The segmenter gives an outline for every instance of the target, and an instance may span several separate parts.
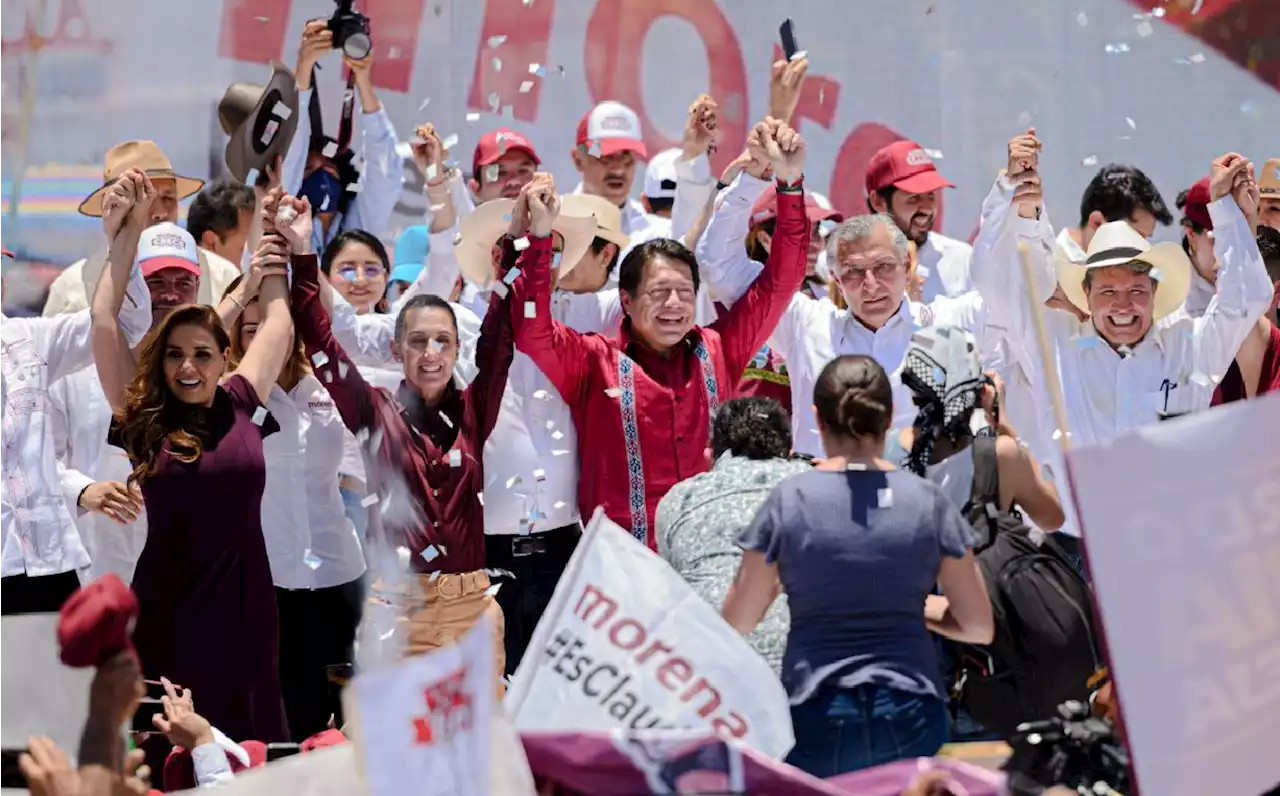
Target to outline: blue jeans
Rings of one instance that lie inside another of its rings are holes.
[[[358,536],[362,544],[366,544],[366,536],[369,514],[369,508],[361,505],[365,495],[345,488],[340,488],[340,492],[346,517],[352,521]]]
[[[851,689],[823,686],[807,701],[791,708],[796,743],[786,762],[816,777],[825,778],[898,760],[935,754],[947,740],[949,716],[944,700],[877,685],[865,684]]]

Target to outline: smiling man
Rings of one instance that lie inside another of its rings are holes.
[[[972,251],[969,244],[943,236],[933,230],[943,188],[955,187],[940,174],[928,152],[912,140],[902,140],[889,145],[876,152],[867,164],[865,184],[870,211],[887,215],[917,247],[917,275],[922,279],[921,298],[926,304],[941,295],[957,297],[970,290],[969,263]]]

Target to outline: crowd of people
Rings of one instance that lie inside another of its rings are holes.
[[[3,613],[57,612],[86,585],[117,575],[137,596],[136,665],[115,662],[97,699],[127,719],[128,688],[140,676],[165,683],[164,707],[142,748],[151,771],[168,771],[172,746],[185,747],[192,780],[215,784],[244,762],[241,741],[311,743],[342,722],[341,684],[357,662],[357,635],[367,606],[395,606],[407,656],[444,648],[487,615],[497,630],[496,671],[515,673],[584,527],[597,509],[669,562],[771,665],[790,695],[796,744],[787,762],[822,777],[934,752],[950,740],[1008,735],[966,683],[1001,676],[971,664],[1012,632],[987,564],[1001,532],[1029,539],[1067,564],[1047,577],[1088,578],[1062,455],[1063,444],[1102,444],[1141,426],[1280,389],[1280,162],[1225,153],[1171,207],[1136,165],[1104,165],[1055,231],[1043,195],[1040,162],[1055,149],[1030,129],[1007,141],[1007,167],[993,178],[972,246],[933,230],[940,193],[954,188],[919,144],[899,140],[867,163],[866,206],[838,211],[805,186],[806,142],[790,124],[808,66],[803,55],[772,69],[769,113],[751,128],[741,155],[716,179],[708,156],[721,141],[716,99],[701,94],[690,105],[680,148],[649,155],[634,111],[608,100],[583,115],[573,148],[576,188],[544,172],[533,141],[506,127],[482,134],[469,163],[427,122],[410,140],[429,204],[425,219],[391,239],[390,217],[403,187],[395,129],[369,78],[373,58],[342,57],[355,79],[337,136],[324,133],[313,68],[333,51],[332,32],[318,20],[305,26],[295,70],[277,68],[267,86],[232,85],[221,105],[229,175],[208,183],[176,173],[155,141],[125,141],[106,151],[103,185],[80,208],[102,219],[104,246],[58,276],[42,318],[3,320]],[[79,762],[131,778],[110,739]],[[24,766],[33,778],[57,764],[57,750],[36,742]],[[1093,670],[1103,667],[1092,633],[1067,639]],[[1093,685],[1074,673],[1062,694],[1087,698]],[[1151,243],[1161,227],[1178,224],[1182,242]],[[632,198],[639,164],[646,163],[641,199]]]

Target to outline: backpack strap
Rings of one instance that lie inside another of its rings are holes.
[[[968,518],[972,524],[994,520],[1000,511],[998,463],[996,449],[996,438],[983,436],[972,439],[972,453],[974,472]]]

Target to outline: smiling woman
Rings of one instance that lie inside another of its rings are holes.
[[[385,294],[388,282],[389,260],[386,248],[377,237],[363,230],[357,229],[343,231],[326,246],[321,259],[321,269],[328,278],[332,286],[361,314],[372,312],[384,312],[388,310]]]

